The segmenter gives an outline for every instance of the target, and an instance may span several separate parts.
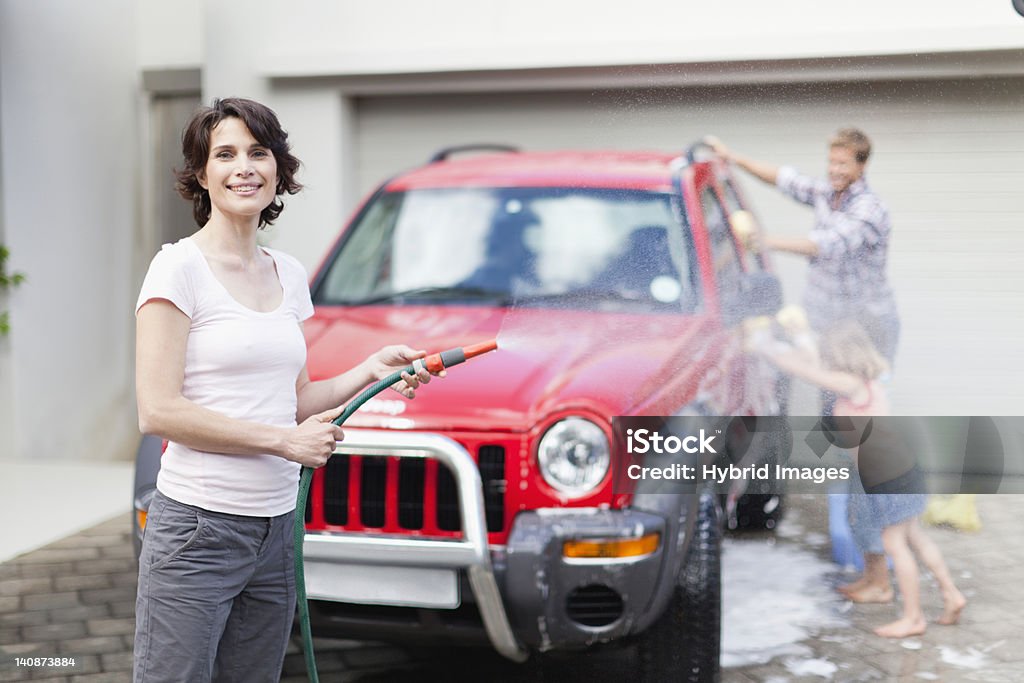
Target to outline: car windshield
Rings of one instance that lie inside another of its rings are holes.
[[[315,287],[314,301],[319,304],[347,305],[405,303],[553,306],[631,312],[692,312],[699,300],[696,260],[689,233],[679,225],[668,194],[636,191],[550,188],[456,188],[384,193],[375,198],[361,215]]]

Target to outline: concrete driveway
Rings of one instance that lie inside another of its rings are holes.
[[[1024,540],[1024,496],[988,496],[977,501],[984,528],[973,534],[931,528],[969,602],[959,626],[931,626],[924,636],[897,641],[882,640],[871,633],[871,628],[895,617],[894,605],[854,605],[838,598],[834,584],[847,579],[829,560],[825,498],[813,496],[790,496],[787,517],[776,534],[754,534],[728,537],[724,551],[723,680],[727,682],[870,681],[1024,681],[1024,648],[1019,647],[1024,629]],[[120,682],[130,680],[136,565],[131,553],[130,517],[126,514],[0,564],[0,681],[40,680]],[[487,651],[407,649],[378,644],[328,640],[317,642],[318,663],[323,681],[532,681],[530,674]],[[569,662],[554,672],[558,681],[630,680],[629,658],[617,651],[586,655],[601,673],[598,679]],[[303,658],[295,640],[285,663],[284,682],[305,681]],[[924,605],[930,616],[939,613],[939,602],[933,581],[924,579]],[[56,658],[58,666],[20,666],[15,658]]]

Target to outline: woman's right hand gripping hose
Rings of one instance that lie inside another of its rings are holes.
[[[340,415],[343,409],[339,407],[311,416],[291,430],[286,436],[283,457],[307,467],[316,468],[324,466],[335,450],[336,444],[344,439],[344,431],[338,426],[331,422]]]

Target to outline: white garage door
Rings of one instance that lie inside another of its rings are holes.
[[[902,414],[1024,414],[1024,230],[1024,79],[992,79],[969,81],[933,81],[620,91],[376,97],[357,100],[357,160],[359,191],[364,194],[393,172],[423,163],[438,147],[469,142],[513,143],[528,149],[591,148],[679,150],[708,132],[715,133],[735,149],[764,160],[792,164],[809,173],[823,174],[827,135],[843,125],[861,126],[872,138],[876,147],[868,168],[868,180],[890,205],[894,227],[889,269],[902,314],[903,330],[893,388],[895,409]],[[747,191],[764,223],[777,234],[801,235],[810,227],[810,212],[748,177]],[[779,256],[774,259],[790,300],[800,300],[805,266],[796,258]]]

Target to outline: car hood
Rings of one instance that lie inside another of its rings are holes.
[[[418,390],[416,400],[408,401],[393,391],[382,392],[347,421],[349,426],[439,430],[527,431],[550,415],[565,411],[595,414],[606,419],[624,414],[669,414],[690,400],[707,365],[705,358],[723,335],[707,317],[666,314],[644,315],[555,310],[547,308],[515,309],[467,306],[369,306],[356,308],[322,307],[304,324],[309,348],[308,365],[311,379],[322,379],[347,371],[383,345],[403,343],[430,353],[497,338],[499,350],[450,369],[448,376]]]

